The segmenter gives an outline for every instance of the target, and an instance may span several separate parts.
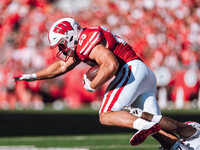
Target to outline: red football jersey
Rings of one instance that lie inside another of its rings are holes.
[[[136,59],[141,59],[136,54],[132,47],[123,40],[117,36],[114,35],[104,27],[101,26],[99,27],[84,28],[84,29],[80,36],[76,51],[77,55],[81,61],[82,61],[89,64],[91,63],[95,63],[95,61],[90,59],[89,56],[89,55],[91,51],[103,38],[107,41],[108,47],[109,50],[112,51],[119,63],[120,64],[119,69],[126,63],[131,60]]]

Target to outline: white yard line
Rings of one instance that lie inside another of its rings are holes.
[[[130,150],[135,149],[135,150],[140,149],[145,149],[143,148],[148,149],[150,149],[157,148],[157,149],[161,146],[156,144],[154,145],[145,145],[133,146],[135,147],[128,145],[104,145],[90,146],[84,146],[85,148],[94,149],[105,149],[103,150],[107,149],[105,150],[110,149],[117,149],[115,148],[119,149],[123,149],[121,150],[128,149],[132,149]]]
[[[123,135],[117,136],[113,135],[107,136],[97,136],[99,135],[95,136],[94,135],[88,136],[81,135],[79,136],[72,136],[74,137],[70,136],[69,137],[65,136],[57,136],[56,139],[59,140],[66,140],[64,141],[68,140],[66,141],[76,140],[78,141],[90,139],[114,139],[112,138],[118,139],[122,139],[127,138],[127,135]],[[20,141],[18,142],[27,141],[38,141],[45,140],[45,141],[49,140],[53,140],[56,138],[52,136],[52,137],[45,136],[43,137],[18,137],[14,138],[13,136],[12,141],[16,142]],[[6,141],[10,138],[0,138],[0,141]],[[131,134],[130,137],[131,139]],[[150,136],[149,138],[151,138]]]
[[[33,146],[0,146],[0,150],[90,150],[87,148],[37,148]]]
[[[113,135],[107,136],[109,135],[105,136],[97,136],[99,135],[95,136],[94,135],[88,136],[81,135],[79,136],[68,136],[70,137],[64,136],[58,136],[57,135],[56,140],[67,141],[79,141],[91,139],[102,140],[102,139],[106,140],[115,139],[122,139],[127,138],[127,135],[121,135],[117,136]],[[42,137],[18,137],[14,138],[13,136],[12,141],[17,142],[21,142],[19,143],[29,141],[34,142],[38,141],[42,141],[46,140],[45,141],[53,140],[56,138],[54,137],[49,136],[46,136]],[[10,138],[1,138],[0,136],[0,141],[6,141]],[[150,136],[149,138],[148,136],[148,139],[152,139],[154,138]],[[131,139],[131,134],[130,137]]]
[[[160,147],[161,146],[156,144],[154,145],[141,145],[133,147],[129,145],[103,145],[89,146],[85,146],[82,148],[83,147],[73,148],[52,148],[54,147],[46,148],[37,148],[33,146],[0,146],[0,150],[84,150],[97,149],[101,149],[103,150],[108,149],[106,150],[111,149],[116,149],[116,148],[124,150],[125,149],[132,149],[134,148],[135,150],[140,149],[151,149]]]

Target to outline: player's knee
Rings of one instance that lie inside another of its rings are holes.
[[[99,120],[102,125],[107,125],[108,123],[108,121],[107,116],[108,112],[103,112],[105,113],[101,113],[99,117]]]

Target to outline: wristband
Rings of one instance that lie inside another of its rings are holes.
[[[31,77],[35,80],[37,80],[37,76],[36,73],[33,73],[32,75],[31,73]]]

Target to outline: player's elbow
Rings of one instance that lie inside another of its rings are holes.
[[[111,74],[115,74],[117,71],[119,67],[119,63],[116,61],[111,63],[108,65],[108,70],[109,70]]]
[[[117,60],[113,65],[113,71],[117,72],[117,71],[119,68],[119,62]]]
[[[63,63],[62,62],[60,66],[60,70],[62,73],[67,72],[65,71],[69,68]]]

